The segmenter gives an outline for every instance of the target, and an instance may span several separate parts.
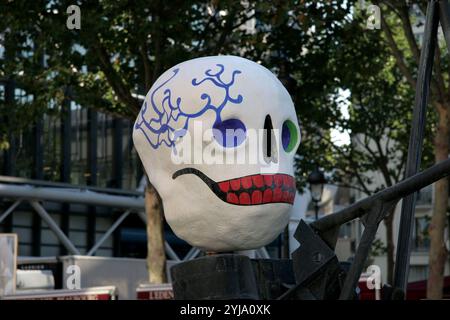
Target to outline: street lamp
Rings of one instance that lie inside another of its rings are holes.
[[[313,202],[314,202],[315,214],[315,220],[318,220],[319,203],[322,197],[323,189],[326,182],[325,176],[324,175],[322,171],[321,172],[317,166],[312,173],[308,176],[308,182],[310,186],[311,197]]]

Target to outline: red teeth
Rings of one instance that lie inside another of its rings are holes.
[[[242,179],[234,179],[230,181],[231,187],[232,190],[236,191],[240,189],[240,180]]]
[[[275,175],[274,178],[274,180],[276,187],[281,187],[283,183],[283,177],[279,175]]]
[[[286,175],[283,175],[283,182],[284,186],[288,187],[292,187],[292,184],[293,180],[290,176]]]
[[[289,175],[283,174],[257,174],[255,175],[242,177],[216,183],[220,192],[227,196],[225,201],[231,204],[244,205],[254,205],[270,203],[288,203],[293,204],[295,197],[295,179]]]
[[[249,175],[249,177],[243,177],[241,180],[242,186],[244,189],[248,189],[252,187],[253,185],[252,179]]]
[[[232,193],[228,193],[227,196],[227,202],[234,204],[238,204],[239,202],[239,200],[236,194]]]
[[[273,202],[277,202],[281,201],[282,195],[282,193],[281,188],[275,188],[273,194]]]
[[[258,190],[254,190],[256,191],[253,191],[252,196],[252,204],[260,204],[262,201],[262,192]]]
[[[242,192],[244,193],[241,193],[239,197],[239,201],[241,205],[246,205],[251,204],[250,197],[248,193],[246,192]]]
[[[263,198],[263,203],[268,203],[272,202],[272,191],[271,189],[267,189],[264,191]]]
[[[271,187],[272,185],[273,179],[271,175],[264,175],[264,181],[266,185],[266,186]]]
[[[229,181],[226,181],[218,183],[219,187],[222,192],[227,193],[229,190],[230,186]]]
[[[254,183],[257,188],[260,188],[264,186],[264,179],[262,175],[254,175],[256,176],[252,176],[253,183]]]

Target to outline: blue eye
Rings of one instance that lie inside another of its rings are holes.
[[[246,128],[243,122],[237,119],[229,119],[220,122],[216,122],[213,126],[213,134],[215,139],[219,143],[224,147],[230,148],[231,147],[237,147],[245,141],[246,135]]]

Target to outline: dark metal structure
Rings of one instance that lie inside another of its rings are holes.
[[[298,299],[305,300],[342,299],[346,300],[355,298],[355,289],[379,225],[390,211],[391,207],[401,199],[420,190],[424,187],[450,175],[450,158],[393,186],[385,189],[338,212],[320,219],[308,225],[301,220],[295,235],[301,246],[294,252],[291,263],[284,260],[253,260],[253,264],[260,265],[271,264],[270,278],[257,272],[258,268],[250,268],[250,259],[244,256],[229,254],[213,255],[178,264],[172,268],[175,299],[243,299],[264,297],[270,299]],[[353,262],[349,268],[339,262],[334,252],[340,226],[356,218],[361,218],[365,228]],[[389,290],[390,294],[386,299],[403,298],[405,290],[399,286]],[[274,282],[278,296],[262,294],[261,288],[267,286],[267,282]],[[275,281],[288,271],[292,270],[294,277],[284,276],[284,281]],[[259,288],[252,288],[252,284]],[[255,279],[250,281],[249,277]]]
[[[421,160],[424,131],[426,120],[426,109],[427,107],[434,59],[436,47],[437,33],[439,22],[439,6],[438,1],[430,1],[427,8],[424,36],[418,71],[413,119],[410,136],[406,169],[406,178],[414,175],[419,169]],[[409,261],[411,250],[411,236],[413,228],[415,203],[416,198],[414,193],[405,198],[402,204],[401,218],[394,276],[395,286],[406,290],[407,282],[409,271]],[[439,1],[440,3],[447,2],[447,1]]]
[[[450,176],[450,158],[418,174],[421,158],[431,77],[436,47],[438,26],[440,21],[448,48],[450,50],[450,6],[447,0],[430,0],[427,9],[425,31],[418,73],[414,110],[409,145],[405,180],[391,187],[385,189],[340,211],[317,220],[309,225],[301,220],[295,235],[301,246],[294,252],[292,261],[278,260],[254,260],[252,270],[249,257],[234,255],[220,255],[210,256],[180,264],[172,268],[175,298],[216,299],[294,299],[309,300],[338,299],[346,300],[355,298],[357,284],[379,225],[400,199],[404,198],[402,208],[393,286],[385,286],[383,299],[404,299],[407,285],[416,194],[421,189],[443,178]],[[360,218],[365,228],[353,261],[350,265],[340,264],[334,252],[340,226],[356,218]],[[263,290],[269,286],[274,290]],[[288,276],[291,271],[295,277]]]

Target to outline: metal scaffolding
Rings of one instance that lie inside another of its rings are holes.
[[[94,255],[101,246],[113,233],[130,214],[137,214],[146,223],[145,209],[143,192],[123,191],[113,189],[78,186],[62,183],[57,183],[33,180],[11,177],[0,176],[0,197],[10,199],[14,201],[12,205],[0,214],[0,223],[17,209],[20,204],[27,203],[34,209],[43,221],[45,221],[62,245],[72,254],[79,256],[80,252],[69,238],[64,233],[40,202],[45,201],[64,203],[73,203],[87,205],[108,207],[124,209],[124,212],[115,220],[111,226],[87,253],[88,257]],[[165,245],[166,253],[170,259],[177,261],[181,260],[166,240]],[[193,253],[192,249],[188,254],[191,259],[198,255],[200,251]]]
[[[101,246],[113,233],[130,214],[137,214],[145,224],[146,220],[143,189],[142,185],[137,191],[129,191],[104,188],[81,186],[76,186],[69,184],[26,179],[6,176],[0,176],[0,198],[10,199],[14,202],[2,213],[0,213],[0,223],[17,209],[20,204],[28,203],[39,216],[45,222],[63,246],[73,255],[80,255],[80,252],[73,243],[61,229],[44,207],[40,202],[47,201],[63,203],[78,204],[116,208],[120,208],[124,210],[122,214],[114,221],[110,227],[103,235],[87,252],[86,256],[93,256]],[[197,257],[201,252],[199,248],[192,247],[184,257],[180,258],[167,241],[165,241],[165,250],[168,257],[175,262],[191,260]],[[262,258],[270,258],[270,257],[265,247],[255,250],[255,256]]]

